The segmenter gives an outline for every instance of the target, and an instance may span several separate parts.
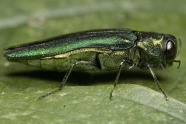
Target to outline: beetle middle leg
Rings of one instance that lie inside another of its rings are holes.
[[[73,68],[74,68],[75,65],[79,64],[83,64],[92,65],[93,63],[89,61],[78,61],[74,63],[70,66],[70,67],[68,71],[66,73],[58,89],[55,90],[44,95],[39,97],[39,99],[41,99],[51,95],[54,93],[59,91],[62,90],[62,89],[65,84],[71,73]]]

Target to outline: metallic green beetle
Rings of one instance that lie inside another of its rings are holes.
[[[175,60],[175,58],[179,52],[177,49],[177,41],[175,37],[171,35],[152,32],[147,32],[135,31],[128,29],[107,29],[105,30],[95,30],[69,34],[31,43],[10,47],[6,49],[8,51],[3,55],[7,60],[17,62],[23,63],[28,65],[42,68],[48,70],[67,71],[59,88],[45,95],[40,97],[40,99],[50,95],[62,89],[68,78],[72,70],[77,71],[102,71],[117,70],[118,72],[114,84],[113,88],[110,93],[110,99],[112,98],[112,94],[115,87],[117,85],[122,67],[125,66],[129,68],[136,66],[142,69],[149,69],[158,87],[167,100],[167,96],[161,88],[152,68],[165,68],[169,66],[174,62],[178,62],[180,67],[181,60]]]

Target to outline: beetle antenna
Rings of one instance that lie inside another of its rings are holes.
[[[174,60],[172,61],[178,63],[178,65],[177,69],[180,69],[181,64],[181,60]]]
[[[178,49],[176,57],[177,57],[181,50],[181,39],[178,39],[179,43]]]

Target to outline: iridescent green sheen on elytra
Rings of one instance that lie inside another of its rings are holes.
[[[49,70],[65,71],[69,69],[72,64],[78,61],[87,61],[92,64],[86,65],[76,65],[73,70],[78,71],[96,71],[113,70],[117,70],[118,66],[124,59],[128,62],[124,64],[128,67],[132,65],[142,68],[146,68],[148,63],[151,67],[158,68],[166,67],[172,64],[177,52],[177,48],[175,48],[173,52],[169,54],[169,60],[167,59],[166,54],[166,49],[167,41],[172,41],[176,47],[177,42],[174,36],[171,35],[152,32],[145,32],[135,31],[128,29],[109,29],[105,30],[99,30],[87,31],[76,33],[69,34],[56,37],[48,39],[27,44],[20,45],[8,48],[6,53],[4,55],[7,60],[11,61],[15,61]]]
[[[84,47],[89,48],[95,48],[93,47],[101,48],[105,48],[113,50],[121,50],[129,48],[134,45],[133,44],[137,37],[130,31],[132,30],[100,30],[96,31],[88,31],[79,33],[75,33],[62,36],[60,36],[45,40],[35,43],[27,45],[21,45],[14,49],[6,53],[5,56],[8,60],[12,60],[31,59],[38,59],[40,58],[52,56],[64,53],[72,50],[84,48]]]

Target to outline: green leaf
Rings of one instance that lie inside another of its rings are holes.
[[[0,62],[0,123],[92,123],[180,123],[186,123],[186,84],[185,71],[184,67],[186,66],[184,56],[186,53],[184,40],[186,40],[185,35],[186,19],[185,0],[167,0],[159,0],[153,1],[139,0],[120,0],[116,1],[110,0],[94,0],[90,1],[82,0],[74,1],[76,0],[62,1],[55,0],[51,1],[35,1],[30,2],[21,0],[11,1],[1,1],[0,8],[0,47],[1,45],[0,53],[1,57]],[[169,97],[169,101],[166,101],[161,93],[156,86],[148,70],[141,70],[137,69],[131,70],[123,70],[119,83],[113,93],[113,100],[109,101],[109,95],[117,72],[99,73],[87,73],[73,72],[63,90],[43,100],[37,100],[40,96],[52,91],[59,87],[65,72],[63,73],[44,71],[17,63],[13,63],[9,62],[3,58],[4,50],[6,47],[43,39],[54,36],[63,34],[92,29],[104,29],[107,28],[129,28],[142,31],[151,31],[172,34],[182,40],[182,49],[177,59],[182,61],[181,69],[176,71],[177,63],[171,67],[164,70],[155,70],[157,76],[163,89],[165,90]]]

